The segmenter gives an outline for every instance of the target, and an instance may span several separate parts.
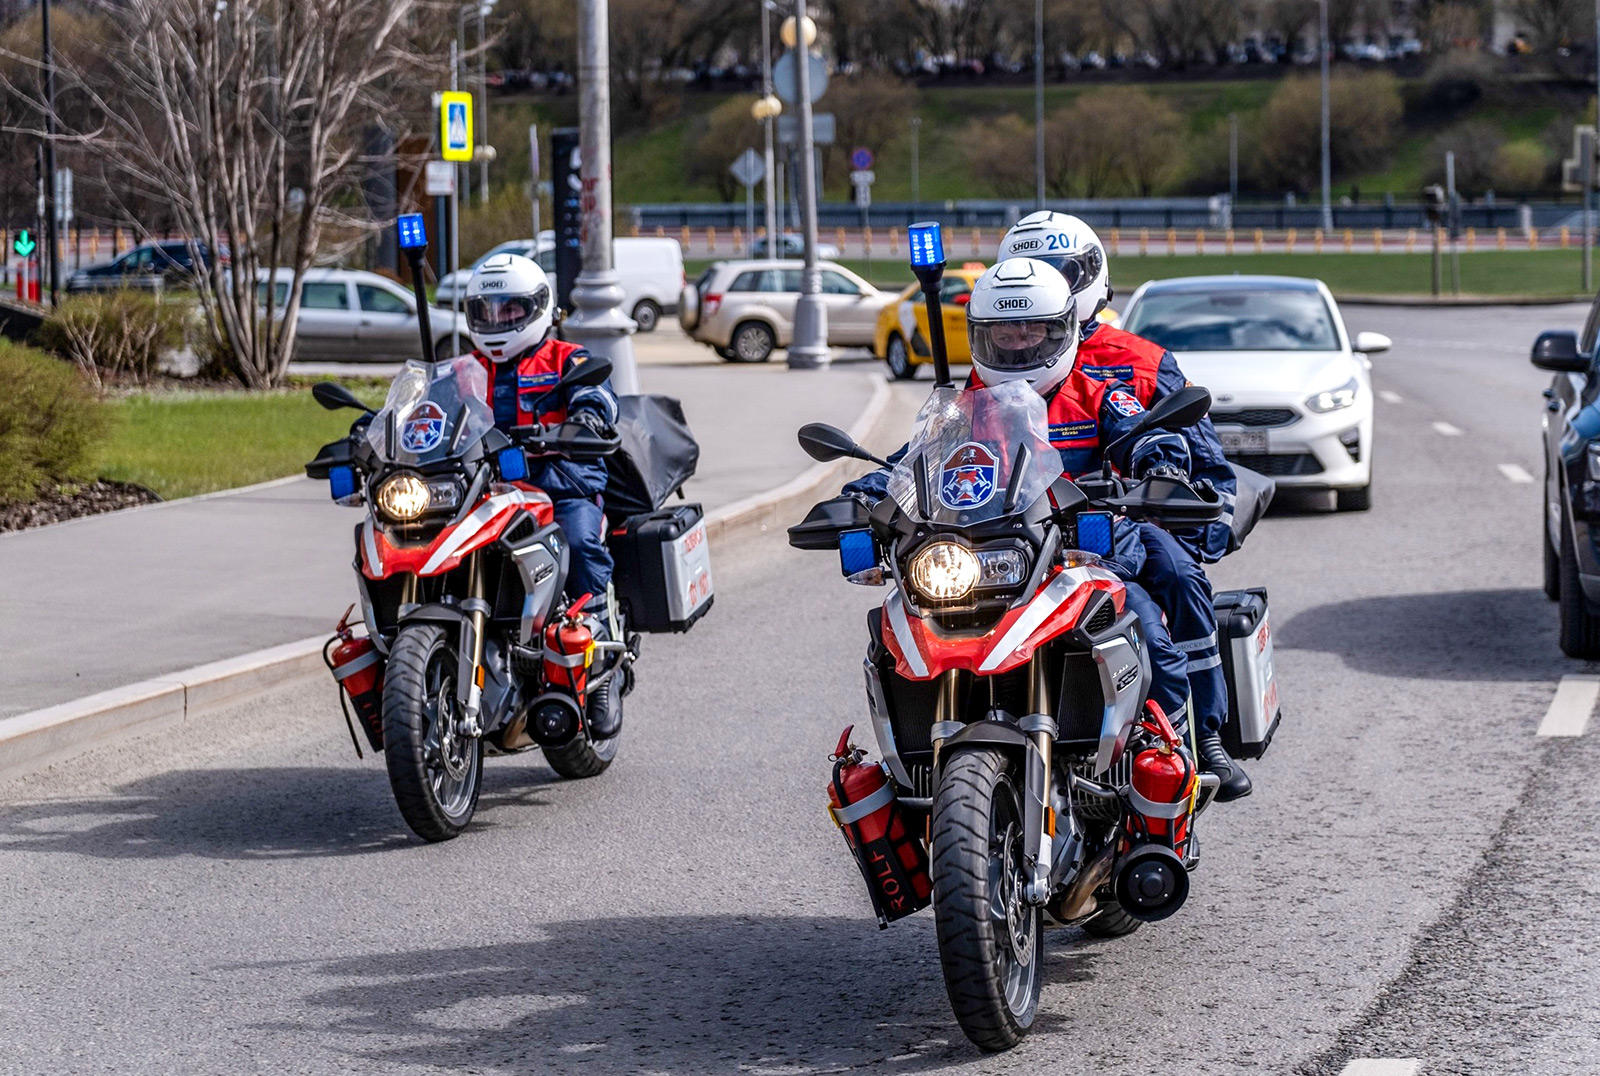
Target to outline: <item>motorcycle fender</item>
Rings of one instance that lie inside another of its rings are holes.
[[[399,617],[400,625],[421,621],[434,623],[461,624],[467,622],[467,615],[465,611],[451,605],[440,603],[429,603],[416,606]]]
[[[1142,703],[1148,692],[1153,677],[1142,634],[1137,626],[1137,616],[1130,609],[1113,627],[1111,636],[1103,639],[1091,648],[1091,656],[1098,670],[1105,702],[1101,732],[1094,771],[1097,776],[1109,769],[1121,756],[1132,728],[1139,718]]]
[[[939,755],[942,760],[964,747],[971,746],[997,747],[1022,751],[1032,746],[1029,737],[1016,726],[1005,721],[985,720],[965,725],[960,731],[942,741]]]
[[[1042,812],[1048,784],[1045,760],[1031,737],[1015,725],[1005,721],[985,720],[967,725],[954,735],[943,740],[940,750],[941,770],[948,759],[965,748],[996,747],[1019,754],[1023,764],[1025,813],[1028,817],[1023,831],[1023,854],[1029,864],[1038,862],[1043,850]]]

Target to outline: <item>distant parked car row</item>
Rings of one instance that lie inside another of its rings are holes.
[[[205,243],[196,243],[192,249],[188,240],[172,240],[141,244],[113,260],[79,269],[68,278],[66,286],[69,293],[77,293],[122,290],[154,290],[186,285],[192,282],[196,272],[194,255],[197,250],[206,269],[213,263],[210,252]],[[228,262],[225,253],[222,262]]]

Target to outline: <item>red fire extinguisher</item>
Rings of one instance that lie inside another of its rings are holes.
[[[1140,725],[1158,741],[1139,753],[1132,763],[1130,802],[1134,809],[1129,828],[1143,831],[1130,834],[1131,838],[1148,840],[1163,844],[1182,856],[1188,843],[1190,815],[1198,775],[1192,762],[1180,749],[1182,742],[1162,710],[1153,702],[1147,702],[1149,717]]]
[[[545,681],[550,686],[565,689],[580,701],[585,697],[587,686],[587,675],[593,659],[594,643],[592,632],[585,622],[582,610],[593,595],[585,594],[572,603],[564,615],[547,626],[544,633],[543,666]]]
[[[384,667],[384,658],[369,637],[355,637],[348,623],[354,605],[348,608],[336,626],[335,634],[324,648],[324,660],[341,688],[341,703],[358,757],[363,757],[350,715],[350,708],[354,709],[370,745],[375,752],[383,751],[381,708]]]
[[[830,815],[846,837],[846,841],[864,877],[881,928],[925,907],[932,901],[927,856],[921,840],[906,825],[894,788],[881,764],[864,762],[866,752],[849,744],[852,726],[845,729],[832,756],[833,768],[829,791]]]

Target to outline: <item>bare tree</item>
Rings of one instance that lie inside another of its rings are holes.
[[[59,139],[97,158],[113,181],[132,195],[162,200],[194,244],[222,253],[197,280],[199,301],[216,352],[244,385],[264,388],[282,381],[292,352],[303,275],[329,236],[357,237],[376,224],[360,208],[359,187],[363,145],[373,124],[389,124],[397,143],[404,134],[406,89],[427,84],[418,76],[437,53],[439,9],[418,0],[91,0],[107,34],[93,66],[60,61],[57,68]],[[279,288],[257,287],[263,267],[284,267]]]

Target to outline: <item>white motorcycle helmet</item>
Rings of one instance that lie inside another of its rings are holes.
[[[1051,211],[1038,211],[1022,218],[1002,237],[997,256],[999,260],[1022,257],[1044,261],[1062,273],[1075,295],[1079,323],[1088,328],[1112,298],[1105,248],[1094,231],[1078,217]]]
[[[1076,305],[1070,288],[1060,272],[1044,262],[1029,258],[1013,258],[989,267],[974,284],[966,310],[972,362],[983,384],[990,386],[1017,380],[1026,381],[1043,395],[1066,380],[1074,367],[1079,341],[1079,325]]]
[[[465,311],[471,341],[478,352],[496,362],[517,358],[543,341],[553,325],[552,289],[544,271],[533,260],[514,254],[497,254],[484,261],[472,275],[466,290]]]

